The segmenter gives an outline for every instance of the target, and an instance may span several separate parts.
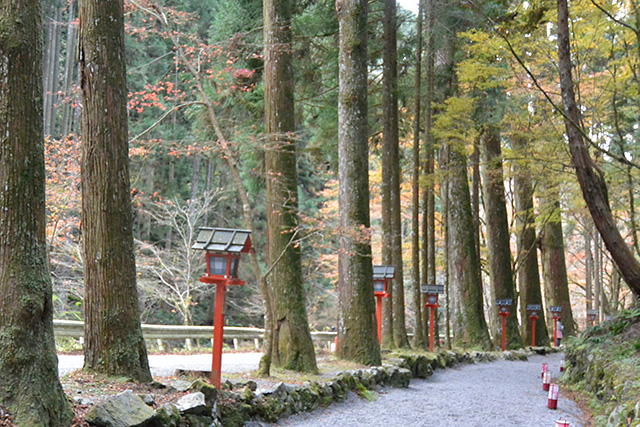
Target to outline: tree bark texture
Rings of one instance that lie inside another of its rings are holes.
[[[382,171],[383,181],[388,181],[389,188],[391,237],[390,243],[392,256],[392,263],[395,267],[395,277],[392,282],[393,288],[393,335],[395,347],[409,347],[406,329],[404,280],[402,256],[402,228],[400,190],[400,173],[401,169],[399,151],[398,122],[397,65],[397,35],[396,0],[385,0],[384,12],[383,65],[383,134],[384,156],[389,158],[382,164],[388,167]]]
[[[425,331],[422,314],[422,307],[420,263],[420,190],[419,186],[420,166],[420,144],[421,110],[422,54],[423,44],[422,40],[423,16],[423,0],[419,4],[419,10],[416,19],[416,31],[417,35],[415,72],[414,79],[414,109],[413,132],[413,147],[412,151],[413,159],[412,184],[412,287],[415,317],[413,345],[418,348],[424,348],[427,342],[425,335]]]
[[[490,301],[492,324],[498,327],[493,328],[494,344],[499,345],[501,341],[502,331],[502,323],[495,299],[512,299],[513,304],[509,310],[512,314],[506,318],[506,330],[507,348],[512,349],[522,348],[522,341],[517,318],[517,301],[513,276],[510,246],[510,235],[506,207],[500,135],[500,128],[494,125],[487,125],[482,132],[482,185],[487,233],[487,240],[492,301]]]
[[[42,39],[41,6],[38,0],[23,1],[1,0],[0,5],[0,136],[0,245],[0,405],[11,411],[15,425],[56,427],[69,424],[73,414],[58,378],[58,364],[54,339],[52,292],[45,233],[45,167],[44,163]]]
[[[266,278],[273,302],[273,308],[270,341],[266,344],[271,346],[271,361],[277,366],[296,371],[317,372],[314,348],[309,329],[303,285],[300,248],[296,238],[298,230],[298,210],[294,100],[293,62],[292,55],[291,0],[265,0],[263,5],[264,21],[265,67],[264,83],[265,103],[265,134],[266,138],[265,161],[267,200],[267,258],[270,272]]]
[[[518,263],[518,282],[520,306],[520,313],[522,321],[522,336],[525,346],[532,342],[532,335],[529,317],[526,306],[530,304],[539,304],[543,307],[537,252],[537,239],[535,227],[535,216],[533,199],[532,175],[530,170],[524,163],[514,162],[514,190],[516,210]],[[545,320],[545,311],[541,310],[538,314],[535,331],[536,345],[545,346],[549,345],[549,337]],[[527,158],[527,141],[517,136],[512,138],[512,144],[519,158]]]
[[[85,326],[84,369],[111,375],[126,376],[142,382],[151,382],[146,347],[140,324],[132,230],[132,213],[128,154],[127,91],[125,67],[123,0],[79,0],[80,42],[79,51],[83,108],[82,129],[83,146],[82,153],[82,197],[85,291]]]
[[[377,335],[371,252],[368,171],[368,114],[367,97],[368,81],[367,58],[367,28],[368,0],[337,0],[335,4],[338,16],[340,40],[339,55],[339,175],[340,236],[339,269],[339,312],[337,353],[339,357],[371,365],[381,364],[380,348]]]
[[[450,144],[448,150],[447,181],[449,246],[450,278],[451,287],[454,294],[454,316],[453,327],[455,339],[454,345],[465,348],[476,347],[486,350],[492,348],[483,309],[483,294],[480,265],[480,261],[473,234],[473,228],[466,160],[463,147],[457,147]]]
[[[595,224],[606,246],[625,281],[636,296],[640,296],[640,264],[622,237],[609,207],[606,184],[603,178],[598,172],[590,156],[579,127],[581,122],[581,115],[576,102],[573,83],[570,44],[570,38],[568,25],[569,15],[567,0],[557,0],[558,20],[558,50],[561,93],[565,112],[565,127],[568,138],[572,165],[575,169],[584,199]]]
[[[544,223],[540,238],[541,252],[545,290],[546,307],[553,306],[562,306],[561,318],[565,336],[570,336],[575,334],[574,324],[570,300],[564,250],[564,246],[558,189],[552,187],[548,187],[544,189],[545,195],[541,202],[541,209],[546,209],[548,218]],[[551,321],[548,317],[549,327],[552,331]]]

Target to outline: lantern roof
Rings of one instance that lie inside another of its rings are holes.
[[[561,312],[562,310],[562,306],[550,306],[549,309],[552,312]]]
[[[247,230],[206,227],[200,227],[198,235],[192,249],[212,251],[216,252],[239,253],[247,253],[252,251],[250,236],[251,231]]]
[[[588,309],[587,312],[588,315],[592,315],[597,316],[599,314],[599,310],[597,309]]]
[[[497,299],[496,303],[500,306],[511,306],[513,301],[512,299]]]
[[[422,284],[421,287],[421,292],[427,294],[443,294],[444,292],[444,285],[440,284]]]
[[[395,279],[395,266],[373,265],[373,280],[388,279]]]
[[[542,309],[542,308],[541,304],[529,304],[526,306],[526,310],[531,311],[541,311]]]

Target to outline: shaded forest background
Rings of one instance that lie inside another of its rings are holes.
[[[197,281],[204,270],[204,256],[190,249],[200,225],[243,228],[242,204],[228,166],[232,159],[250,199],[255,232],[252,238],[259,260],[264,260],[266,221],[264,155],[264,123],[262,2],[253,0],[166,1],[161,9],[145,1],[126,2],[130,151],[138,283],[144,323],[211,324],[214,288]],[[420,98],[433,101],[434,174],[425,173],[426,145],[422,145],[418,163],[422,173],[418,183],[422,191],[433,186],[435,196],[436,281],[447,282],[444,209],[447,203],[440,185],[447,172],[440,166],[444,143],[454,141],[468,159],[470,181],[479,200],[477,218],[485,295],[485,312],[490,314],[493,303],[489,288],[487,237],[488,220],[480,190],[479,170],[486,165],[474,152],[488,123],[498,129],[507,205],[514,281],[521,271],[522,252],[516,251],[524,211],[516,203],[516,180],[523,178],[533,185],[536,231],[548,237],[553,224],[561,224],[559,242],[564,254],[576,326],[585,326],[587,308],[599,308],[602,317],[632,303],[632,295],[613,266],[586,209],[570,161],[561,115],[550,101],[560,106],[554,5],[541,1],[519,3],[492,21],[497,3],[432,3],[433,25],[425,25],[423,37],[430,37],[434,84],[432,93],[422,90]],[[338,141],[338,27],[333,0],[294,1],[293,27],[300,225],[295,238],[301,249],[310,326],[319,331],[335,326],[337,316],[338,217],[337,147]],[[638,170],[639,53],[635,2],[572,2],[571,6],[574,78],[593,157],[608,186],[610,206],[628,243],[640,254],[636,217]],[[56,318],[81,319],[83,292],[80,199],[80,119],[77,54],[77,6],[74,1],[45,1],[45,40],[44,125],[46,138],[48,243],[50,248]],[[398,9],[397,75],[399,120],[402,236],[407,327],[413,330],[412,257],[412,184],[415,106],[416,14]],[[370,1],[369,57],[370,185],[374,264],[382,264],[382,148],[383,1]],[[239,274],[248,284],[230,289],[226,317],[229,325],[263,327],[263,307],[256,280],[245,262]],[[216,107],[220,127],[230,145],[222,147],[201,106],[208,103]],[[539,236],[542,259],[547,248]]]

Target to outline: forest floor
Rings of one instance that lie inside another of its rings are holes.
[[[557,411],[547,409],[547,392],[542,390],[540,375],[542,362],[547,362],[553,375],[560,378],[559,366],[564,354],[556,353],[543,356],[531,356],[528,361],[500,361],[480,363],[436,371],[432,377],[424,380],[414,379],[408,389],[381,388],[377,393],[377,401],[371,402],[352,394],[346,401],[321,410],[297,415],[282,420],[276,425],[289,426],[364,425],[373,426],[413,425],[420,426],[481,426],[498,425],[539,427],[555,425],[555,420],[563,418],[570,422],[570,426],[590,426],[589,414],[570,398],[570,394],[561,388]],[[83,417],[92,405],[110,396],[129,389],[139,395],[150,395],[157,406],[178,400],[187,391],[180,391],[185,379],[174,375],[153,376],[156,382],[151,385],[142,385],[112,378],[107,379],[77,371],[62,376],[61,380],[66,393],[75,403],[76,416],[73,427],[88,426]],[[254,357],[257,363],[252,369],[243,353],[232,353],[229,359],[241,357],[240,372],[223,374],[223,381],[239,382],[256,381],[259,388],[271,388],[280,381],[301,384],[319,377],[275,370],[269,379],[257,378],[254,371],[259,358]],[[359,368],[361,366],[340,361],[328,354],[318,355],[320,377],[331,378],[336,372]],[[210,360],[210,355],[165,355],[161,357],[175,357],[177,367],[185,369],[184,360]],[[272,424],[254,422],[247,425],[263,426]],[[155,360],[157,365],[158,355],[152,355],[149,360]],[[192,369],[199,370],[202,366],[196,364]]]

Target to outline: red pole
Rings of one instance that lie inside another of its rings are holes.
[[[224,308],[226,289],[226,283],[217,283],[214,319],[213,346],[212,349],[212,364],[211,381],[216,388],[220,389],[221,381],[221,363],[223,342],[224,326]]]
[[[430,310],[430,324],[429,331],[430,329],[429,336],[429,351],[431,352],[433,351],[434,343],[434,331],[435,311],[436,307],[431,305]]]
[[[381,325],[382,303],[382,296],[380,295],[376,295],[376,302],[377,300],[376,308],[377,326],[377,330],[380,346],[381,344]]]
[[[555,348],[557,341],[557,325],[558,317],[553,317],[554,321],[554,329],[553,340],[553,344],[552,344]]]
[[[535,345],[535,339],[536,321],[536,317],[531,317],[532,323],[532,342],[531,346],[534,347]]]
[[[502,351],[504,352],[506,349],[506,317],[507,317],[506,313],[504,314],[501,313],[502,317]]]

